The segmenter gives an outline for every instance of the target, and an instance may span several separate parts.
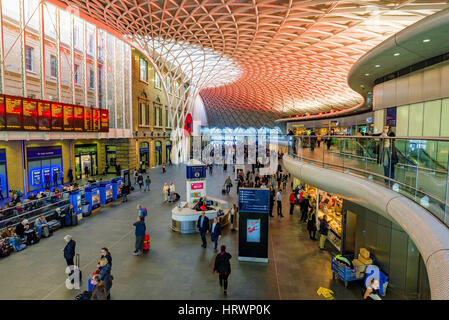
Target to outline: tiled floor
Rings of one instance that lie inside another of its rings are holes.
[[[111,292],[112,299],[325,299],[315,293],[319,287],[331,288],[336,299],[360,299],[360,284],[351,282],[347,290],[340,280],[333,280],[330,268],[330,254],[326,251],[319,251],[317,242],[309,240],[304,224],[299,224],[296,210],[294,216],[288,216],[288,194],[284,193],[286,216],[281,220],[271,219],[269,234],[269,260],[267,264],[259,263],[239,262],[237,258],[238,236],[226,228],[222,241],[233,256],[228,296],[224,298],[219,288],[217,276],[211,272],[215,255],[212,246],[202,249],[199,234],[182,235],[169,230],[171,205],[162,203],[161,189],[164,182],[174,181],[181,200],[185,200],[185,166],[173,166],[167,168],[167,173],[162,174],[160,169],[151,170],[152,188],[151,192],[134,192],[127,203],[113,205],[81,221],[80,225],[57,231],[54,236],[9,257],[0,260],[0,299],[72,299],[81,290],[68,290],[65,286],[65,262],[61,250],[65,244],[63,237],[70,233],[77,242],[77,251],[81,256],[81,267],[85,281],[94,270],[102,246],[109,247],[112,253],[114,282]],[[149,210],[147,223],[151,236],[151,251],[143,256],[136,257],[131,254],[134,248],[134,226],[137,204],[141,204]],[[212,176],[208,176],[208,195],[221,198],[221,187],[226,177],[231,171],[223,172],[221,167],[216,167]],[[229,196],[223,196],[230,201],[237,201],[235,186]],[[82,290],[87,289],[87,281],[83,282]]]

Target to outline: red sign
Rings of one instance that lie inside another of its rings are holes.
[[[198,190],[203,189],[203,183],[191,183],[191,190]]]

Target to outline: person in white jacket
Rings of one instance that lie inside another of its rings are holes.
[[[164,202],[167,202],[168,200],[169,190],[170,190],[168,185],[169,184],[165,183],[163,188],[162,191],[162,192],[164,196]]]
[[[169,196],[170,194],[169,202],[173,202],[175,198],[175,186],[172,181],[170,181],[169,190]]]

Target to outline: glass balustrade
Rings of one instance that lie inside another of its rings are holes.
[[[391,189],[413,200],[428,210],[435,216],[449,226],[447,215],[448,211],[448,183],[449,139],[442,138],[402,137],[356,136],[320,136],[320,142],[317,136],[288,136],[288,152],[290,156],[298,160],[318,166],[362,177]]]

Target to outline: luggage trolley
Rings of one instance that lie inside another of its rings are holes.
[[[335,257],[335,255],[332,255],[331,262],[331,268],[333,275],[334,280],[336,276],[344,281],[345,288],[347,286],[349,281],[363,280],[365,276],[364,272],[358,272],[358,268],[364,267],[362,266],[357,266],[352,269],[348,266],[338,261]],[[355,255],[344,255],[344,257],[352,261]],[[374,264],[374,256],[369,257],[372,259]],[[359,277],[356,276],[359,274]]]

